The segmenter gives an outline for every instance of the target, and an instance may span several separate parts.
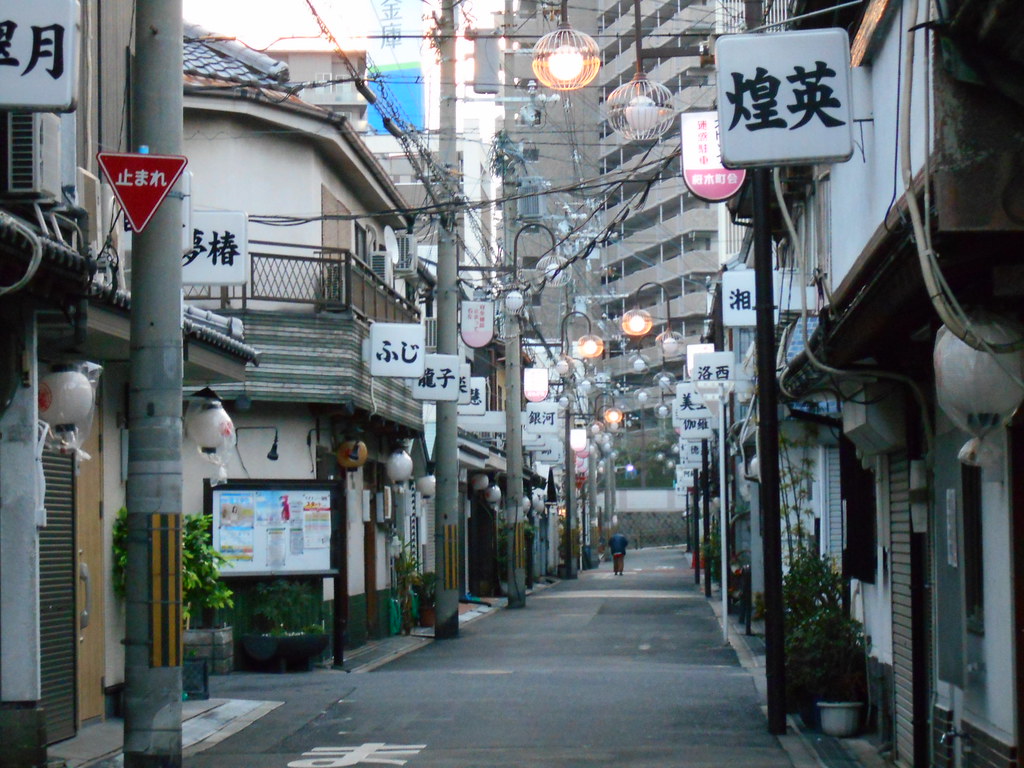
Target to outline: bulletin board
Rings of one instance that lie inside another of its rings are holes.
[[[332,559],[332,539],[340,499],[335,484],[297,481],[248,481],[226,483],[212,487],[207,484],[205,495],[206,510],[212,517],[212,546],[229,561],[220,569],[222,577],[277,575],[329,575],[336,572]]]

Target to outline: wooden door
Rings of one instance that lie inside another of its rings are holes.
[[[116,511],[104,509],[102,499],[103,456],[101,448],[102,437],[100,433],[101,415],[97,408],[93,433],[83,448],[92,458],[80,463],[75,485],[76,507],[76,604],[78,656],[78,724],[103,718],[104,712],[104,696],[103,685],[105,657],[104,636],[105,617],[103,594],[103,585],[110,566],[110,560],[104,546],[103,519],[105,514],[115,515]]]

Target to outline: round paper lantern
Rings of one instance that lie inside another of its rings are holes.
[[[185,419],[185,427],[186,433],[203,451],[212,452],[223,446],[232,442],[234,435],[234,426],[232,420],[223,407],[221,400],[209,399],[200,403],[197,407],[190,410]]]
[[[478,473],[471,478],[470,483],[472,490],[477,491],[482,491],[488,488],[490,484],[490,479],[486,473]]]
[[[354,470],[364,465],[368,457],[368,450],[366,444],[361,441],[344,441],[337,450],[336,457],[339,465],[343,468],[349,470]]]
[[[416,484],[416,488],[417,490],[423,498],[430,498],[436,493],[436,477],[432,474],[417,477]]]
[[[404,450],[395,450],[389,456],[385,465],[386,472],[390,482],[397,484],[406,482],[412,477],[413,469],[413,461],[410,455]]]
[[[502,496],[501,489],[496,485],[489,485],[484,492],[483,496],[485,501],[493,505],[497,505],[501,500]]]
[[[39,385],[38,397],[39,417],[54,427],[71,427],[83,425],[92,414],[94,397],[92,385],[84,374],[75,370],[64,370],[50,373],[43,377]]]

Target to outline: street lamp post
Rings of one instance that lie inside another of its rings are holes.
[[[525,607],[526,585],[525,557],[518,544],[526,538],[519,535],[523,526],[522,515],[522,501],[524,494],[523,471],[521,339],[518,313],[523,309],[520,294],[518,305],[506,303],[506,319],[507,323],[505,345],[506,397],[506,433],[507,487],[505,525],[511,528],[506,536],[507,546],[506,558],[508,571],[506,576],[509,586],[508,607],[515,608]],[[551,237],[551,250],[555,247],[557,240],[555,233],[544,224],[532,223],[519,229],[513,240],[511,272],[514,290],[517,286],[519,264],[518,249],[520,236],[526,231],[538,229],[545,231]]]

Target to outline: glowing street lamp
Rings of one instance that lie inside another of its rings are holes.
[[[567,0],[562,0],[560,28],[541,37],[533,47],[532,69],[538,80],[545,86],[557,91],[574,91],[582,88],[594,80],[600,67],[600,51],[595,40],[585,33],[574,30],[567,22]]]

